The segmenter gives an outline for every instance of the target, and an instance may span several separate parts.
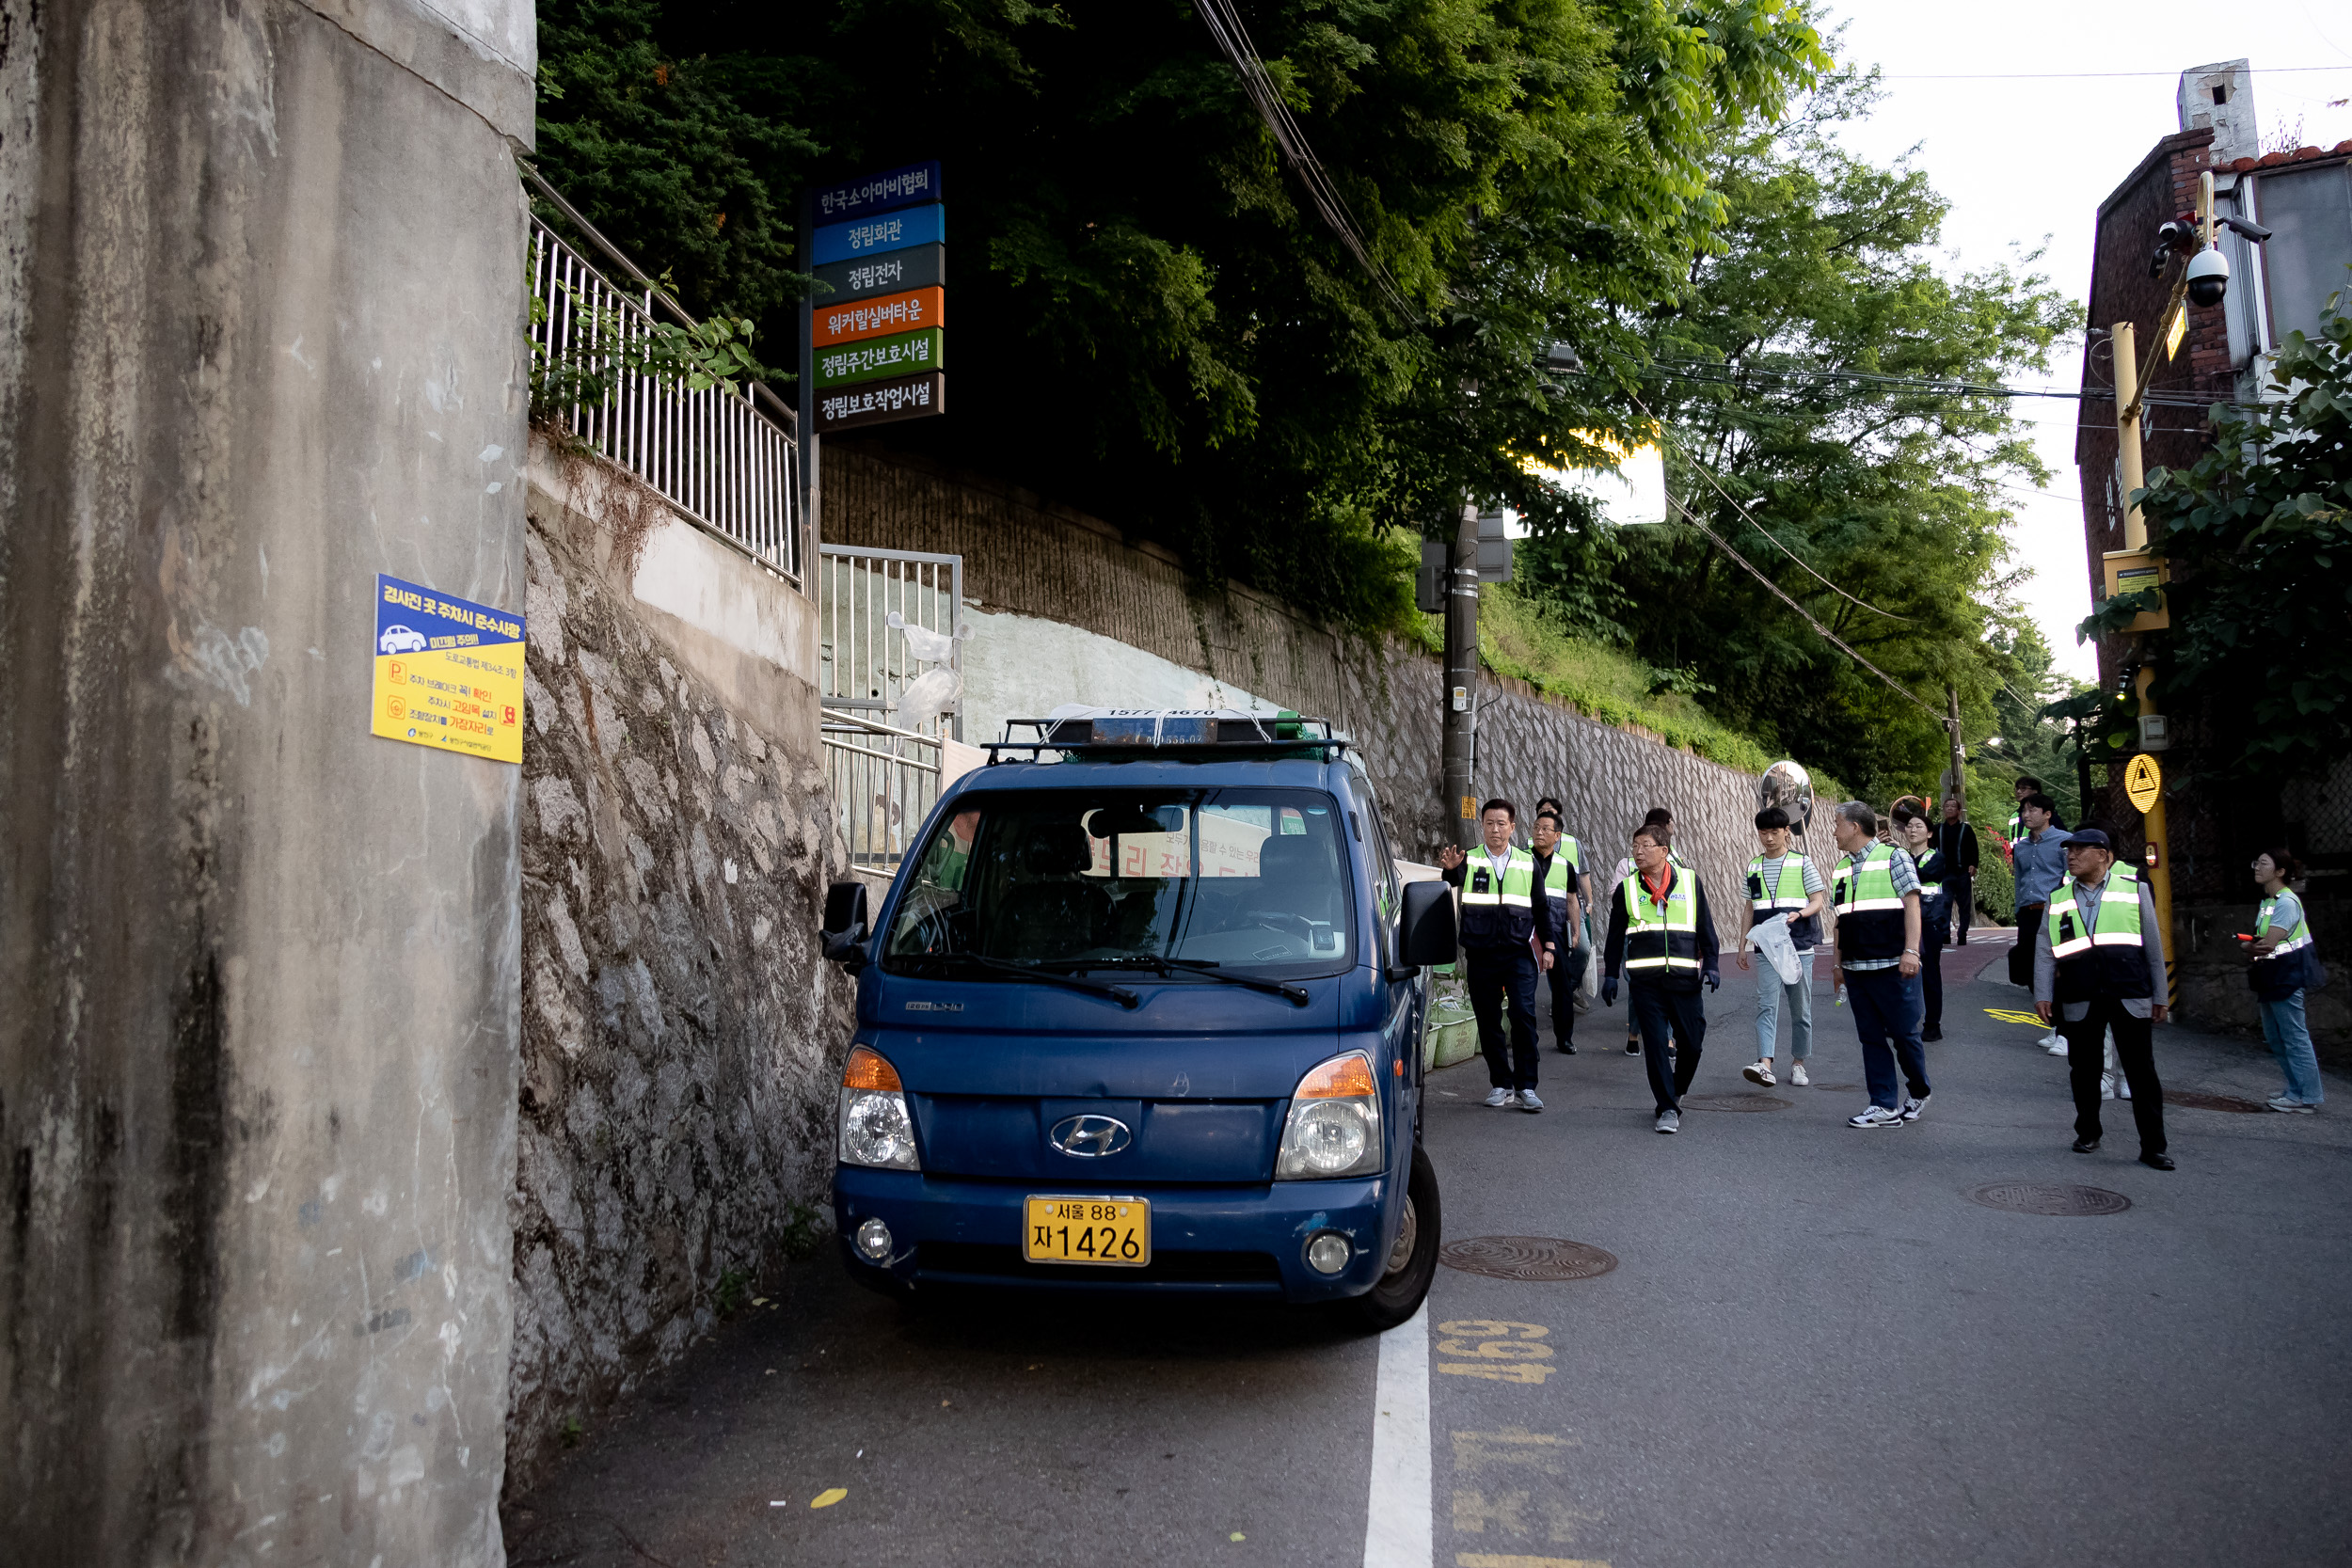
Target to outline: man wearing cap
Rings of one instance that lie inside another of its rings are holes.
[[[2132,867],[2116,863],[2109,836],[2103,829],[2086,826],[2064,839],[2068,876],[2053,890],[2036,942],[2034,991],[2037,1013],[2045,1023],[2056,1022],[2067,1043],[2072,1091],[2076,1110],[2074,1152],[2097,1151],[2102,1136],[2100,1090],[2106,1034],[2111,1030],[2127,1083],[2140,1144],[2139,1163],[2166,1172],[2176,1168],[2166,1149],[2162,1090],[2153,1061],[2153,1023],[2167,1022],[2169,990],[2161,936],[2152,890]]]

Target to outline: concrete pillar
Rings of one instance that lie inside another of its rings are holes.
[[[524,215],[509,143],[531,137],[534,54],[529,0],[0,1],[0,1554],[23,1562],[495,1563],[510,1320],[510,1220],[517,1045],[517,769],[369,736],[373,574],[381,571],[517,611],[524,599]]]

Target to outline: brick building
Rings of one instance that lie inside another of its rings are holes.
[[[2211,404],[2270,397],[2267,359],[2287,332],[2315,330],[2321,307],[2352,261],[2352,144],[2261,152],[2248,61],[2239,60],[2185,71],[2180,81],[2180,130],[2160,138],[2097,209],[2076,458],[2084,513],[2084,565],[2095,601],[2105,594],[2104,555],[2124,548],[2123,492],[2113,417],[2113,326],[2132,322],[2143,365],[2155,348],[2142,426],[2144,468],[2190,467],[2209,445],[2205,410]],[[2287,841],[2315,867],[2306,896],[2327,958],[2339,961],[2352,880],[2352,768],[2341,764],[2328,779],[2287,781],[2255,791],[2219,786],[2204,753],[2208,727],[2193,705],[2172,704],[2170,749],[2163,752],[2180,1005],[2201,1022],[2254,1027],[2255,1013],[2232,933],[2247,929],[2256,895],[2246,867],[2263,847]],[[2185,305],[2185,332],[2171,353],[2161,347],[2174,267],[2153,277],[2151,261],[2163,222],[2196,210],[2201,175],[2215,175],[2217,214],[2240,215],[2271,228],[2274,238],[2261,246],[2224,230],[2232,280],[2224,302],[2207,309]],[[2137,860],[2144,847],[2141,815],[2122,797],[2121,767],[2092,768],[2085,816],[2120,830],[2120,851]],[[2311,997],[2311,1024],[2323,1045],[2352,1050],[2352,1014],[2340,991]],[[2128,683],[2139,639],[2115,635],[2098,647],[2103,689]]]

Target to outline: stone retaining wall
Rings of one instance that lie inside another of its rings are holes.
[[[850,1027],[850,987],[816,950],[825,883],[847,873],[815,734],[814,625],[795,589],[590,464],[566,478],[541,446],[533,453],[526,546],[529,598],[522,877],[522,1078],[514,1226],[516,1325],[508,1426],[509,1494],[528,1490],[567,1436],[710,1327],[723,1305],[766,1284],[828,1227],[834,1085]],[[684,580],[729,591],[702,614],[664,587]]]

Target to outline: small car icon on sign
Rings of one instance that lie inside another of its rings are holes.
[[[379,652],[386,655],[427,651],[428,643],[423,635],[405,626],[394,625],[384,631],[379,640]]]

